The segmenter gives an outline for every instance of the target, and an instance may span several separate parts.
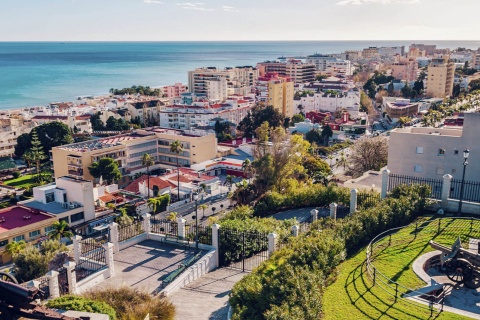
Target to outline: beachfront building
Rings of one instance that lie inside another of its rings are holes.
[[[142,165],[142,156],[146,153],[150,154],[155,160],[155,165],[150,166],[150,170],[163,169],[170,169],[176,167],[176,154],[170,151],[170,144],[177,139],[181,142],[183,150],[179,155],[179,165],[184,166],[189,166],[215,157],[217,153],[217,142],[214,134],[198,130],[177,130],[155,127],[139,129],[127,134],[55,147],[52,151],[53,168],[55,177],[69,176],[94,181],[87,168],[104,157],[115,159],[123,176],[132,176],[136,173],[146,172],[146,167]],[[130,180],[124,179],[120,182],[129,182]]]
[[[395,58],[395,62],[391,66],[391,71],[392,69],[391,75],[396,79],[405,81],[409,82],[416,81],[417,79],[418,68],[418,64],[415,58],[407,58],[396,55]]]
[[[437,128],[427,127],[409,127],[393,130],[390,135],[389,143],[388,162],[388,168],[392,173],[409,176],[437,179],[442,179],[443,175],[448,174],[452,175],[454,179],[461,179],[463,168],[463,150],[469,149],[470,153],[469,162],[467,169],[468,179],[466,180],[480,182],[480,167],[479,162],[474,160],[480,158],[480,150],[478,147],[478,137],[480,134],[480,114],[476,113],[466,113],[464,117],[464,122],[463,127]]]
[[[131,118],[139,118],[141,122],[146,126],[158,125],[159,121],[159,115],[161,110],[169,104],[169,100],[164,98],[165,99],[152,99],[127,101],[125,105],[129,113]]]
[[[275,73],[279,75],[280,76],[285,76],[287,75],[286,70],[286,64],[285,62],[273,61],[267,61],[258,63],[257,62],[257,66],[256,66],[259,71],[259,77],[264,77],[268,74],[271,73]]]
[[[379,48],[375,47],[370,47],[362,50],[362,58],[366,60],[371,60],[379,58]]]
[[[294,101],[296,109],[301,109],[303,113],[313,112],[311,111],[334,112],[340,110],[346,110],[354,117],[359,117],[360,97],[360,92],[356,89],[350,89],[352,90],[340,91],[317,92],[313,94],[308,94],[304,97],[300,97],[299,99]]]
[[[295,83],[300,83],[311,82],[315,80],[316,65],[309,63],[304,63],[300,60],[290,60],[286,65],[286,75]]]
[[[453,91],[455,68],[455,63],[449,60],[448,56],[444,57],[434,58],[428,67],[428,73],[426,85],[426,97],[444,98],[452,96]]]
[[[436,45],[414,44],[416,43],[410,45],[409,50],[410,51],[413,49],[418,49],[419,51],[423,51],[427,54],[425,55],[433,56],[436,50]]]
[[[306,62],[315,65],[317,71],[319,71],[324,74],[327,74],[333,76],[351,76],[353,71],[351,61],[348,59],[340,59],[331,55],[314,54],[307,56]]]
[[[161,88],[163,95],[164,98],[171,98],[180,97],[181,94],[187,92],[187,86],[181,83],[176,83],[173,85],[169,86],[165,86]]]
[[[34,244],[41,240],[46,239],[46,235],[52,230],[52,223],[59,220],[57,216],[47,213],[20,206],[14,206],[0,210],[0,265],[8,263],[12,260],[10,254],[6,251],[6,247],[9,243],[22,241],[22,240],[30,244]]]
[[[92,133],[92,127],[90,121],[90,115],[82,115],[76,116],[70,115],[66,116],[56,115],[37,115],[33,117],[32,116],[31,120],[34,124],[36,126],[57,121],[63,123],[69,127],[70,129],[74,130],[75,128],[80,132]]]
[[[28,133],[33,129],[35,125],[30,121],[24,121],[23,116],[0,116],[0,158],[5,157],[10,157],[14,155],[15,147],[17,144],[17,139],[21,134]]]
[[[380,47],[378,50],[378,54],[382,57],[386,57],[386,58],[390,57],[390,58],[394,57],[398,55],[403,56],[405,53],[405,46],[395,46],[391,47]]]
[[[211,104],[207,102],[195,102],[191,105],[181,104],[170,105],[160,112],[160,127],[179,129],[190,129],[196,126],[208,126],[212,120],[227,121],[237,125],[249,112],[255,103],[253,99],[247,97],[235,96],[231,96],[223,103],[215,103]]]

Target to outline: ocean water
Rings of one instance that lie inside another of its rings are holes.
[[[253,42],[65,42],[0,42],[0,109],[8,109],[48,104],[49,102],[74,100],[77,96],[95,95],[108,93],[110,88],[121,88],[134,85],[148,85],[152,87],[172,84],[176,82],[187,83],[187,72],[195,68],[211,66],[220,67],[254,65],[258,62],[275,59],[281,56],[303,56],[315,53],[337,53],[351,49],[362,49],[369,46],[392,46],[405,45],[407,49],[411,43],[437,44],[437,48],[456,48],[460,46],[475,49],[480,48],[480,41],[257,41]]]

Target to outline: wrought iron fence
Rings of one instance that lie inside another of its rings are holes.
[[[42,299],[46,299],[49,298],[50,294],[49,283],[49,278],[45,276],[32,280],[40,283],[38,284],[37,288],[43,293]],[[28,282],[21,283],[21,286],[26,287],[28,288],[31,282],[32,281],[28,281]]]
[[[441,199],[441,195],[443,183],[443,180],[424,178],[408,176],[404,175],[390,174],[388,181],[388,191],[392,190],[396,187],[403,184],[409,185],[416,184],[424,185],[425,184],[431,187],[431,191],[430,198],[437,199]]]
[[[58,275],[59,289],[60,295],[64,295],[69,294],[69,287],[67,273],[67,269],[64,267],[63,267],[58,270]]]
[[[480,183],[472,181],[464,181],[464,187],[462,200],[473,202],[480,202]],[[449,197],[453,199],[460,199],[462,180],[453,179],[451,182],[450,196]]]
[[[206,226],[198,225],[198,237],[199,243],[200,243],[208,245],[212,245],[212,230],[210,226]],[[195,241],[196,230],[196,226],[194,222],[190,224],[186,225],[185,229],[186,233],[186,238],[191,241]]]
[[[144,231],[143,226],[141,221],[137,221],[139,222],[133,222],[132,224],[124,226],[119,226],[118,228],[119,242],[121,242],[135,237],[144,233]]]
[[[78,282],[95,273],[99,271],[107,266],[106,261],[106,250],[103,246],[99,246],[94,250],[90,251],[87,253],[81,255],[79,263],[75,266],[76,278],[77,282]]]
[[[166,219],[157,218],[153,217],[152,219],[151,217],[151,232],[153,233],[169,235],[178,236],[178,224],[177,222]]]
[[[89,253],[98,249],[98,248],[102,248],[103,244],[107,242],[103,240],[97,241],[96,238],[85,238],[87,239],[83,239],[80,241],[81,253],[83,255],[85,255]]]
[[[366,192],[359,192],[357,195],[357,207],[360,209],[367,209],[372,207],[379,203],[381,200],[380,194],[376,193]]]

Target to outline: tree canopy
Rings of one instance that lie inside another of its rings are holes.
[[[159,90],[161,89],[155,89],[148,87],[150,86],[133,85],[132,87],[119,89],[112,88],[109,90],[111,94],[117,95],[132,94],[139,94],[149,96],[160,96],[161,91]]]
[[[230,123],[225,121],[221,122],[218,119],[215,123],[214,131],[215,129],[216,136],[219,142],[230,141],[234,138],[232,136],[231,134]]]
[[[283,126],[285,121],[285,117],[277,110],[272,107],[274,106],[267,106],[255,105],[251,110],[244,119],[240,122],[238,126],[238,130],[243,132],[245,136],[251,137],[255,132],[256,129],[262,125],[262,123],[267,122],[270,127],[278,127]]]
[[[32,147],[32,140],[34,133],[36,133],[40,142],[42,147],[45,154],[49,154],[49,151],[54,147],[71,143],[73,143],[73,139],[71,131],[67,125],[58,121],[47,123],[38,126],[28,134],[24,134],[20,135],[17,139],[17,144],[15,147],[15,155],[20,158],[26,151]]]
[[[353,175],[358,176],[369,170],[379,170],[387,164],[388,156],[388,140],[384,137],[373,137],[375,138],[361,139],[352,146],[352,153],[349,159],[350,165],[351,163],[350,170],[355,174]]]
[[[94,162],[88,169],[90,173],[93,177],[97,179],[101,177],[110,183],[111,183],[115,180],[119,180],[122,176],[117,163],[114,159],[110,158],[101,158],[98,162]]]

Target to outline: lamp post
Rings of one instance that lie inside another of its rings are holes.
[[[468,166],[468,161],[467,161],[469,154],[469,149],[465,149],[463,153],[464,157],[463,168],[462,182],[461,183],[460,196],[458,210],[457,215],[459,216],[461,215],[464,189],[465,176],[466,168],[467,164]]]
[[[193,198],[195,202],[195,237],[196,251],[198,252],[199,247],[198,234],[198,200],[199,196],[197,192],[194,192],[193,194]]]

